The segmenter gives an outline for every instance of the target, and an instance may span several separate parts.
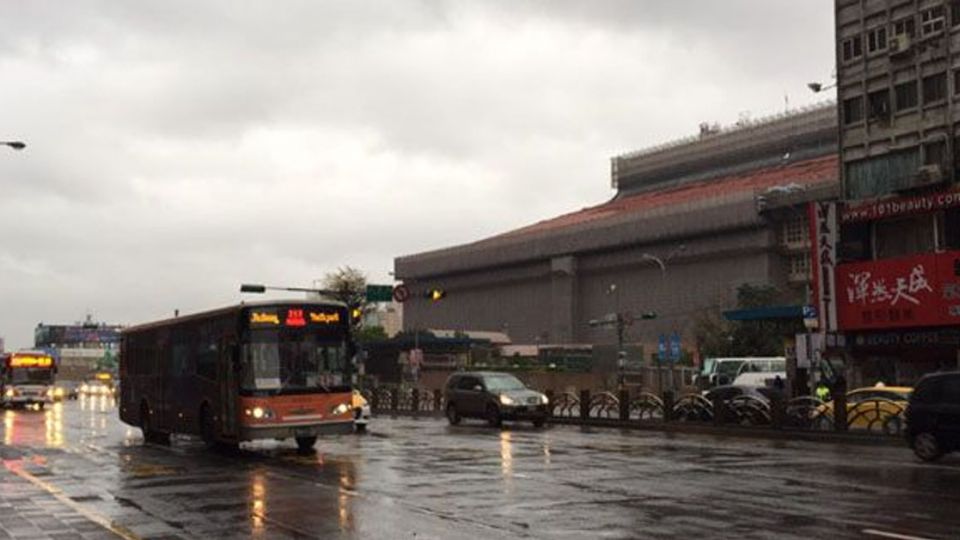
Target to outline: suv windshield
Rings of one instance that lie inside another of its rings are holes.
[[[498,375],[494,376],[487,376],[483,378],[488,391],[497,392],[504,391],[525,390],[526,388],[524,384],[518,379],[510,375]]]
[[[250,341],[243,346],[243,363],[242,388],[246,390],[274,390],[287,391],[310,390],[324,390],[345,384],[346,353],[344,343],[319,340],[311,333],[259,330],[251,333]]]

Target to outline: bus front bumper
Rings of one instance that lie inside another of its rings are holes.
[[[298,437],[307,437],[329,435],[346,434],[353,433],[354,423],[352,418],[346,421],[328,422],[320,424],[292,425],[273,424],[250,426],[252,425],[240,426],[240,440],[249,441],[260,439],[284,439]]]

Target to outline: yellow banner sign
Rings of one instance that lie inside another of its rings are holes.
[[[321,312],[320,313],[314,312],[310,312],[310,321],[314,323],[328,324],[339,323],[341,319],[340,318],[340,313],[338,312],[327,313]]]
[[[10,367],[51,367],[53,364],[53,359],[48,356],[20,356],[14,355],[10,360]]]
[[[280,324],[280,320],[279,316],[275,313],[259,312],[252,312],[250,321],[254,324],[269,324],[278,325]]]

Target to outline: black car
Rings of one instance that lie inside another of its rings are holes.
[[[906,412],[906,436],[909,444],[919,458],[925,461],[933,461],[941,457],[944,453],[960,450],[960,372],[946,372],[927,375],[920,380],[910,397]]]
[[[527,388],[519,379],[507,373],[489,372],[464,372],[451,375],[445,384],[446,415],[451,425],[457,425],[462,418],[483,418],[492,426],[499,426],[503,420],[529,420],[538,428],[546,422],[548,414],[548,399],[544,394]]]

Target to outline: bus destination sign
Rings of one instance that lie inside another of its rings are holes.
[[[332,310],[328,311],[316,311],[309,309],[292,308],[284,310],[259,310],[251,311],[249,319],[251,326],[284,326],[291,327],[322,326],[335,325],[341,323],[342,319],[340,312]]]
[[[52,357],[46,356],[35,356],[31,355],[27,356],[15,355],[10,358],[10,367],[17,367],[30,368],[34,367],[43,368],[47,368],[53,366],[53,361]]]

